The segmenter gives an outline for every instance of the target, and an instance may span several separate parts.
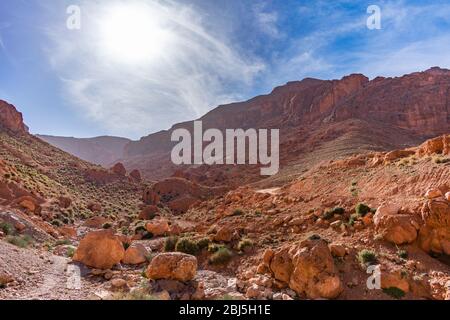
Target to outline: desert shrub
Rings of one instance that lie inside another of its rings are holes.
[[[7,242],[18,247],[22,248],[26,248],[30,245],[32,244],[33,240],[30,236],[26,235],[22,236],[8,236],[6,239]]]
[[[172,236],[165,239],[164,247],[164,251],[167,252],[171,252],[175,251],[176,245],[179,239],[180,238],[176,236]]]
[[[245,251],[254,247],[254,244],[252,240],[248,239],[242,239],[238,244],[237,249],[240,251]]]
[[[153,234],[147,231],[144,231],[142,234],[142,239],[145,240],[149,240],[153,238],[154,236]]]
[[[54,226],[59,227],[63,225],[64,224],[60,221],[62,220],[56,219],[55,219],[51,221],[51,224]]]
[[[226,246],[218,244],[212,243],[208,246],[208,252],[213,253],[217,252],[219,249],[224,247]]]
[[[321,236],[320,236],[316,234],[312,235],[308,238],[308,239],[312,241],[314,241],[321,240]]]
[[[397,253],[398,256],[403,259],[407,259],[408,257],[408,252],[405,250],[398,250]]]
[[[362,264],[364,265],[371,264],[375,263],[377,261],[377,257],[376,253],[370,250],[364,249],[358,253],[358,261]]]
[[[108,223],[104,223],[102,226],[103,229],[111,229],[112,228],[112,224],[107,222]]]
[[[183,238],[177,241],[175,249],[178,252],[180,252],[188,254],[195,255],[199,252],[199,248],[196,242],[188,238]]]
[[[244,214],[244,211],[241,209],[237,209],[233,211],[233,216],[240,216]]]
[[[4,234],[9,235],[13,235],[15,233],[15,229],[14,229],[13,225],[10,224],[5,222],[1,222],[3,223],[0,223],[0,229]]]
[[[232,257],[232,253],[229,249],[225,247],[222,247],[218,249],[209,259],[210,264],[217,265],[226,264],[230,261]]]
[[[400,299],[404,297],[405,296],[405,292],[402,290],[396,287],[391,287],[389,288],[383,289],[383,292],[388,295],[396,299]]]
[[[333,209],[325,212],[323,216],[324,219],[327,220],[331,219],[336,215],[343,215],[345,213],[345,209],[340,207],[337,207]]]
[[[210,243],[210,239],[205,237],[205,238],[200,239],[197,241],[197,245],[200,251],[201,250],[207,249]]]
[[[360,218],[360,215],[358,214],[352,214],[349,219],[348,225],[353,226],[356,221]]]
[[[68,248],[67,249],[67,257],[72,258],[74,256],[76,249],[75,247],[70,247]]]
[[[71,245],[71,241],[67,239],[62,239],[64,240],[58,240],[55,242],[55,246],[64,245]]]
[[[367,215],[370,211],[371,213],[371,208],[365,204],[361,203],[360,203],[356,205],[355,210],[358,215],[363,216]]]

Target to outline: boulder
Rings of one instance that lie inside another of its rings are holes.
[[[331,299],[338,297],[343,290],[342,283],[337,273],[333,258],[327,243],[323,240],[306,240],[298,246],[290,247],[286,246],[274,253],[270,260],[269,268],[276,280],[286,283],[299,295],[305,295],[311,299],[316,299],[320,298]]]
[[[427,252],[431,253],[431,252],[440,254],[444,253],[450,256],[450,202],[443,200],[430,200],[422,207],[422,219],[424,223],[419,232],[419,244],[421,248]]]
[[[408,279],[400,272],[402,271],[383,271],[381,274],[381,288],[384,289],[397,288],[401,290],[406,293],[410,292],[410,285]]]
[[[109,222],[107,221],[109,220],[104,217],[98,216],[96,216],[85,221],[83,225],[84,226],[90,228],[97,229],[101,229],[105,223]]]
[[[89,267],[105,270],[110,269],[124,258],[125,252],[122,242],[114,234],[111,230],[102,230],[88,233],[81,241],[74,255],[73,260],[84,264]]]
[[[88,209],[89,210],[95,213],[98,213],[102,211],[102,207],[101,204],[92,202],[90,203],[89,203],[87,207]]]
[[[345,256],[347,252],[345,246],[338,244],[330,244],[329,246],[331,254],[335,257],[339,257],[341,258]]]
[[[111,169],[114,173],[121,176],[125,176],[126,174],[126,170],[123,164],[121,163],[116,163]]]
[[[182,253],[162,253],[153,258],[150,264],[147,269],[146,274],[149,279],[156,280],[163,279],[176,280],[184,282],[188,281],[193,280],[196,275],[198,266],[196,257]]]
[[[133,181],[137,182],[141,182],[142,180],[141,174],[139,170],[135,169],[136,170],[131,171],[130,176]]]
[[[420,227],[419,223],[415,220],[413,216],[406,214],[399,214],[397,215],[386,215],[381,218],[376,225],[376,229],[378,233],[382,235],[385,240],[397,245],[408,244],[412,243],[416,240],[418,235],[418,231]]]
[[[234,233],[235,230],[229,226],[224,226],[220,228],[219,228],[217,232],[213,237],[214,241],[219,242],[230,242],[233,240],[235,232]]]
[[[125,251],[125,255],[122,261],[124,264],[133,265],[138,265],[147,262],[147,257],[149,253],[149,251],[141,244],[133,244]]]
[[[154,235],[156,237],[162,236],[169,232],[170,228],[170,227],[167,220],[155,220],[146,224],[146,230],[150,233]]]
[[[432,199],[438,198],[443,196],[441,190],[437,189],[428,189],[425,195],[426,198],[431,200]]]
[[[326,242],[322,240],[308,242],[305,247],[299,249],[295,254],[292,259],[294,267],[289,283],[290,288],[297,292],[297,294],[306,294],[307,298],[315,299],[319,298],[332,299],[338,297],[343,290],[342,283],[337,273],[333,258]]]

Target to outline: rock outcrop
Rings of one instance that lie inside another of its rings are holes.
[[[175,280],[183,282],[186,282],[194,279],[196,275],[197,271],[197,261],[196,257],[189,255],[181,253],[164,253],[160,254],[153,258],[150,264],[147,269],[146,274],[149,279],[157,280],[162,279]]]
[[[422,211],[422,217],[424,224],[420,230],[419,235],[419,243],[421,248],[427,252],[440,254],[444,253],[450,256],[450,203],[445,200],[431,200],[424,204]]]
[[[22,114],[16,110],[14,106],[0,99],[0,127],[7,129],[14,133],[28,133],[28,127],[24,123]]]

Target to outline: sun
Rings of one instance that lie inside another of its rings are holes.
[[[144,4],[122,4],[106,9],[104,15],[99,19],[100,29],[100,42],[99,44],[104,55],[119,62],[130,64],[141,64],[153,61],[164,53],[170,38],[170,32],[163,27],[159,14]]]

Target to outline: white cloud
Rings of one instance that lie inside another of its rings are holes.
[[[134,64],[111,58],[103,46],[100,32],[104,11],[112,5],[110,1],[105,0],[94,3],[87,1],[82,3],[82,30],[77,32],[64,29],[55,29],[53,25],[47,30],[53,44],[46,49],[50,63],[62,79],[65,97],[88,119],[104,128],[111,134],[139,137],[160,129],[168,128],[174,123],[199,117],[216,105],[242,98],[234,92],[243,92],[245,87],[250,87],[255,76],[264,69],[264,64],[259,61],[247,59],[225,39],[221,38],[221,30],[207,30],[203,25],[202,19],[193,7],[171,1],[141,1],[115,2],[141,6],[142,10],[148,10],[150,19],[154,19],[160,28],[169,35],[169,41],[152,60]]]
[[[277,11],[272,11],[270,12],[266,10],[266,5],[263,3],[258,4],[254,5],[253,9],[256,20],[257,25],[262,32],[273,38],[280,38],[284,34],[279,30],[278,23],[279,17]]]

